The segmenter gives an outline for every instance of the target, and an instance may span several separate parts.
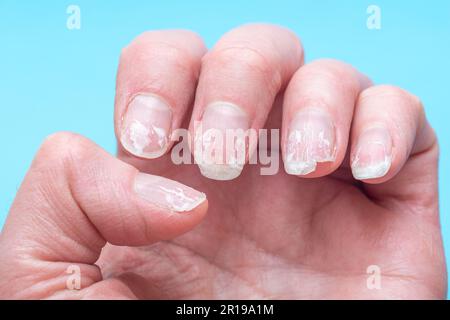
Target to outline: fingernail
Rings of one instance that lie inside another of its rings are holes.
[[[195,142],[194,157],[198,165],[203,176],[216,180],[231,180],[239,176],[243,169],[246,159],[246,141],[245,136],[249,127],[249,119],[247,113],[242,109],[234,104],[223,102],[218,102],[210,105],[205,109],[200,125],[195,130]]]
[[[335,160],[335,128],[330,115],[321,109],[313,108],[307,108],[296,114],[289,127],[286,147],[285,166],[285,170],[288,174],[297,175],[305,175],[315,171],[318,163],[327,162],[331,162]]]
[[[177,212],[187,212],[192,210],[197,207],[206,200],[206,195],[192,188],[172,180],[157,176],[150,175],[142,173],[138,173],[135,179],[134,189],[137,194],[144,199],[160,207]]]
[[[356,150],[351,165],[354,178],[359,180],[379,178],[385,176],[391,167],[392,157],[392,142],[391,137],[387,129],[383,126],[368,128],[359,136],[355,150]]]
[[[169,142],[169,136],[171,127],[172,115],[171,108],[161,99],[153,95],[140,94],[134,97],[130,103],[122,121],[121,142],[123,147],[132,154],[139,157],[151,159],[157,158],[163,155],[167,150]]]

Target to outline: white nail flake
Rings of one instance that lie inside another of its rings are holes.
[[[161,149],[162,149],[166,146],[167,142],[167,135],[165,130],[161,128],[154,126],[152,126],[152,129],[158,138],[158,142],[157,142]]]
[[[305,175],[315,171],[318,163],[334,161],[335,159],[334,151],[330,152],[332,148],[331,142],[326,138],[324,131],[320,131],[316,137],[312,136],[313,131],[307,125],[303,130],[294,130],[289,134],[286,153],[285,169],[288,174],[299,175]]]
[[[130,126],[129,131],[129,137],[132,143],[133,147],[138,154],[143,154],[144,149],[150,144],[150,140],[149,133],[150,135],[150,130],[144,126],[140,121],[134,120]]]
[[[206,195],[201,192],[201,196],[196,197],[192,198],[187,196],[184,191],[184,190],[178,187],[171,189],[161,186],[158,187],[163,191],[165,197],[165,201],[171,210],[178,212],[183,212],[190,211],[198,206],[206,200]]]
[[[235,137],[234,143],[232,145],[232,150],[227,150],[225,155],[223,153],[225,149],[223,145],[226,141],[226,133],[221,143],[217,143],[212,135],[207,132],[202,135],[198,132],[195,137],[195,148],[194,157],[202,175],[208,178],[222,181],[235,179],[240,175],[244,167],[246,147],[245,140],[243,137]],[[219,163],[215,162],[219,159]],[[225,160],[220,160],[225,158]]]
[[[382,161],[375,162],[368,165],[363,165],[360,160],[359,153],[361,152],[361,148],[358,149],[354,158],[351,164],[352,172],[354,178],[359,180],[380,178],[386,175],[389,170],[391,166],[392,159],[387,154],[386,146],[380,142],[372,142],[372,144],[377,144],[384,148],[384,157]]]
[[[153,125],[147,127],[138,120],[134,120],[130,126],[125,134],[129,134],[129,139],[131,142],[134,153],[138,155],[142,155],[146,154],[147,156],[151,155],[155,157],[159,156],[165,153],[168,144],[168,140],[166,132],[163,128],[160,128]],[[160,146],[160,151],[151,153],[145,151],[146,148],[152,144],[152,138],[157,140],[156,143]]]

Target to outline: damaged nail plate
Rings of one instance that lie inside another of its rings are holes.
[[[144,199],[160,207],[176,212],[188,212],[194,209],[206,201],[206,196],[205,194],[187,186],[172,180],[157,176],[150,175],[142,173],[138,173],[135,180],[134,189],[137,194]]]
[[[246,147],[245,136],[249,127],[249,119],[247,113],[242,109],[236,105],[225,102],[216,102],[208,106],[205,110],[199,126],[195,128],[194,157],[202,175],[213,180],[231,180],[237,178],[241,173],[244,167],[246,158]]]
[[[392,160],[392,140],[388,130],[383,126],[377,126],[365,130],[359,137],[357,143],[351,165],[352,171],[354,178],[360,180],[380,178],[387,174],[391,166]]]
[[[157,158],[165,154],[169,146],[172,116],[171,108],[160,98],[154,95],[141,94],[134,97],[128,106],[127,110],[123,118],[120,138],[122,145],[127,151],[136,156],[149,159]]]
[[[329,114],[322,110],[317,108],[307,108],[298,112],[293,119],[288,130],[287,142],[285,148],[285,158],[284,163],[286,173],[293,175],[306,175],[315,171],[318,163],[329,162],[335,161],[335,127]]]

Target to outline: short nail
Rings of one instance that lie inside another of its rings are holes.
[[[194,189],[172,180],[157,176],[150,175],[142,173],[138,173],[135,179],[134,189],[137,194],[144,199],[160,207],[177,212],[187,212],[192,210],[197,207],[206,200],[206,195]]]
[[[318,163],[327,162],[331,162],[335,160],[335,127],[330,115],[325,111],[315,108],[308,108],[298,112],[294,117],[290,124],[287,138],[285,159],[284,163],[286,172],[293,175],[305,175],[315,171]]]
[[[122,145],[127,151],[136,156],[151,159],[160,157],[167,151],[171,126],[172,116],[171,108],[161,99],[153,95],[140,94],[134,97],[130,103],[124,116],[122,122],[121,141]]]
[[[354,178],[359,180],[379,178],[385,176],[391,167],[392,155],[392,142],[391,137],[387,129],[383,126],[377,126],[365,130],[358,138],[357,143],[351,165]]]
[[[194,156],[197,163],[203,176],[216,180],[231,180],[239,176],[243,169],[246,159],[246,141],[245,136],[249,128],[249,119],[247,113],[238,106],[230,103],[222,102],[218,102],[210,105],[206,108],[202,117],[200,124],[195,130],[195,143]]]

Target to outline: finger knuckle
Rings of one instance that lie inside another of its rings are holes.
[[[227,64],[232,63],[239,63],[244,64],[250,68],[254,70],[263,72],[267,72],[271,71],[270,65],[266,56],[257,49],[246,46],[240,44],[236,44],[231,47],[223,48],[213,52],[208,58],[212,60],[223,62]]]
[[[334,92],[346,92],[356,99],[361,91],[360,73],[350,65],[338,60],[330,59],[319,59],[311,62],[299,69],[291,80],[293,88],[301,88],[306,83],[315,83],[308,86],[312,89],[302,95],[312,95],[313,97],[324,96],[316,91],[324,87],[329,89]]]
[[[137,37],[133,42],[139,43],[143,43],[166,42],[179,42],[188,43],[191,45],[205,46],[203,40],[199,34],[193,31],[184,29],[180,29],[178,30],[160,30],[148,31],[144,32]]]
[[[226,35],[233,36],[239,35],[239,36],[248,38],[253,41],[255,37],[263,39],[268,40],[269,44],[271,38],[276,38],[285,37],[295,44],[301,46],[301,42],[300,39],[294,31],[284,26],[279,25],[270,23],[249,23],[241,26],[231,31]]]
[[[36,157],[37,164],[41,166],[64,166],[73,162],[74,159],[79,159],[85,157],[88,151],[87,147],[88,143],[86,139],[76,134],[68,132],[58,132],[47,137],[42,144]]]
[[[308,64],[307,66],[309,66],[320,69],[320,68],[327,69],[339,69],[351,67],[348,64],[339,60],[330,58],[322,58],[313,61]]]
[[[416,114],[421,115],[424,113],[424,109],[423,104],[419,97],[399,87],[392,85],[379,85],[366,89],[361,95],[361,99],[367,99],[375,97],[387,98],[392,99],[398,100],[404,106],[412,111]]]
[[[378,85],[369,88],[363,91],[361,95],[362,98],[385,97],[397,98],[404,99],[409,99],[409,93],[399,87],[391,85]]]
[[[261,50],[252,47],[245,43],[236,43],[231,46],[215,50],[206,56],[203,63],[206,67],[215,64],[223,68],[231,70],[239,70],[253,74],[258,74],[267,81],[270,87],[277,89],[281,86],[282,78],[281,73],[275,62],[273,57],[266,53],[261,52]]]
[[[325,58],[327,59],[322,59],[316,60],[308,64],[304,67],[298,70],[306,74],[312,75],[317,78],[325,79],[334,84],[338,86],[342,86],[346,88],[350,87],[355,88],[359,87],[358,82],[358,72],[355,68],[348,64],[339,60],[331,59]]]
[[[163,30],[161,31],[148,31],[140,35],[136,38],[126,47],[122,50],[121,57],[121,61],[130,61],[132,62],[149,56],[154,58],[155,56],[162,55],[175,61],[185,61],[192,62],[197,58],[196,55],[206,49],[201,37],[192,31],[184,30]]]
[[[193,31],[189,30],[177,30],[173,31],[176,32],[184,38],[183,41],[191,46],[195,46],[201,48],[206,49],[206,46],[204,42],[202,37],[197,33]]]

